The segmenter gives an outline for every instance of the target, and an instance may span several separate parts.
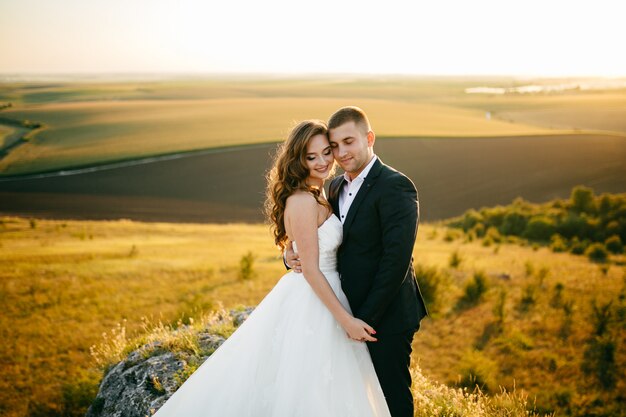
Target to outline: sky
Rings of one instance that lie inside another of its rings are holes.
[[[626,76],[626,26],[624,20],[626,5],[622,0],[407,0],[319,0],[315,1],[279,0],[0,0],[0,73],[9,74],[154,73],[202,74],[207,73],[352,74],[477,75],[566,76]]]

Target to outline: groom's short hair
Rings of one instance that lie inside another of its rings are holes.
[[[369,121],[365,113],[361,108],[354,106],[346,106],[336,111],[330,118],[328,122],[328,126],[329,130],[333,129],[351,121],[366,135],[371,129]]]

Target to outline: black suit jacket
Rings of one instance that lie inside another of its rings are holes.
[[[422,318],[428,314],[415,277],[412,254],[419,221],[419,206],[417,190],[411,180],[403,174],[384,164],[378,159],[371,168],[347,213],[339,213],[338,201],[340,191],[345,181],[342,175],[332,180],[329,190],[329,201],[337,215],[346,215],[343,230],[343,240],[338,252],[338,268],[341,278],[342,288],[348,299],[354,315],[368,323],[379,333],[397,333],[417,329]]]

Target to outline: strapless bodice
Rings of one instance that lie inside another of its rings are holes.
[[[343,225],[337,216],[333,214],[318,227],[319,257],[319,267],[322,272],[331,271],[336,271],[337,265],[337,250],[342,241],[343,233]],[[293,249],[297,254],[297,246],[296,242],[293,242]]]

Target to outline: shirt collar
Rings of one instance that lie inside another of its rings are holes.
[[[363,170],[354,180],[350,180],[350,178],[347,173],[344,173],[344,178],[347,182],[349,184],[353,181],[361,182],[365,179],[375,162],[378,158],[376,154],[375,156],[375,153],[370,161]]]

